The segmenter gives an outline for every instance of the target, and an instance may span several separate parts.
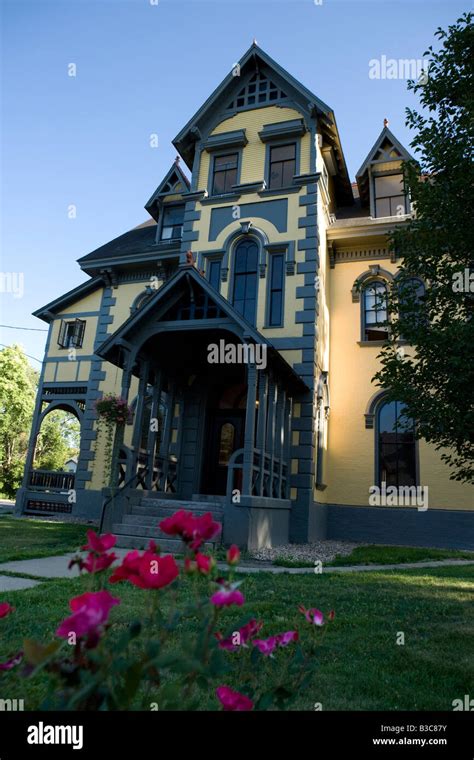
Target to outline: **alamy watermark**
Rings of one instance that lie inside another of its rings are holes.
[[[405,80],[409,79],[416,80],[421,84],[426,84],[429,76],[429,61],[422,59],[399,59],[389,58],[384,54],[377,58],[369,59],[369,70],[368,75],[370,79],[383,80],[387,79],[392,80]]]
[[[267,364],[267,345],[259,343],[248,343],[242,344],[226,343],[223,338],[217,343],[212,343],[207,346],[208,354],[207,359],[209,364],[255,364],[257,368],[261,370],[266,368]]]
[[[380,487],[376,485],[369,486],[369,506],[406,506],[417,507],[418,511],[427,511],[428,507],[428,486],[389,486],[383,481]]]

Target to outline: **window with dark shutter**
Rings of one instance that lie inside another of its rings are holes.
[[[72,321],[63,320],[60,327],[58,339],[58,345],[63,348],[68,348],[73,347],[78,348],[82,347],[86,323],[84,320],[76,319]]]

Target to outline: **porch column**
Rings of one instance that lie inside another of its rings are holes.
[[[264,485],[264,473],[265,455],[266,451],[265,447],[266,429],[267,406],[268,386],[268,374],[263,370],[258,371],[259,383],[259,401],[257,427],[257,438],[256,447],[260,453],[260,472],[258,484],[258,491],[259,495],[263,495]]]
[[[282,498],[282,482],[283,460],[284,430],[285,422],[284,413],[286,401],[286,392],[282,385],[278,390],[278,395],[276,415],[276,432],[275,449],[276,457],[279,461],[278,468],[278,475],[277,498]]]
[[[153,473],[155,457],[156,443],[156,439],[158,431],[159,405],[161,396],[163,374],[161,369],[156,369],[155,371],[150,418],[147,443],[147,471],[145,479],[147,490],[151,490],[153,483]]]
[[[271,374],[269,384],[269,391],[268,398],[269,410],[267,436],[267,450],[270,456],[269,463],[269,491],[267,495],[271,498],[273,495],[273,472],[275,452],[274,453],[275,439],[275,423],[276,401],[276,393],[277,389],[274,377]]]
[[[291,440],[291,428],[292,406],[292,398],[288,397],[287,396],[285,406],[285,413],[284,428],[285,432],[284,445],[284,458],[287,469],[286,486],[285,490],[282,494],[284,498],[289,498],[290,494],[290,469],[291,471],[290,462]]]
[[[134,465],[134,472],[137,472],[139,459],[139,453],[142,430],[142,421],[146,390],[148,375],[148,361],[145,361],[140,364],[139,378],[139,382],[137,400],[135,411],[134,426],[132,438],[133,459]]]
[[[168,390],[166,410],[166,418],[162,438],[161,436],[159,453],[163,458],[163,489],[166,493],[167,487],[168,475],[169,469],[170,443],[172,432],[175,398],[175,390],[173,381],[169,380],[168,383]]]
[[[247,371],[247,399],[245,423],[243,466],[243,494],[247,495],[251,495],[252,481],[252,474],[255,420],[257,372],[255,363],[249,363]]]
[[[111,471],[109,481],[110,487],[115,488],[118,486],[119,478],[119,465],[120,451],[123,445],[124,439],[124,425],[119,425],[115,430],[112,454]],[[121,391],[121,397],[128,403],[132,372],[132,365],[130,352],[126,349],[122,348],[125,358],[122,374]],[[124,484],[132,476],[128,469],[128,461],[125,469]]]

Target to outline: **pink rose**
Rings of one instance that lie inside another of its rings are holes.
[[[211,596],[210,602],[217,607],[231,606],[232,605],[242,606],[245,600],[243,594],[238,590],[230,588],[231,589],[221,588]]]
[[[12,613],[15,609],[7,602],[2,602],[4,603],[0,603],[0,619],[5,617]]]
[[[223,706],[224,711],[249,711],[253,709],[253,702],[246,696],[226,686],[221,686],[216,689],[216,695]]]
[[[119,599],[112,597],[108,591],[99,591],[97,592],[87,592],[70,600],[69,605],[73,613],[61,623],[56,632],[56,635],[61,638],[68,638],[71,633],[75,633],[77,638],[87,638],[90,645],[95,645],[98,641],[100,634],[100,628],[107,622],[111,608],[120,603]]]
[[[232,545],[228,550],[226,554],[226,560],[228,564],[232,566],[238,564],[240,560],[241,554],[239,549],[236,545]]]
[[[90,530],[86,532],[88,541],[86,545],[82,546],[81,548],[90,552],[94,552],[100,554],[107,552],[116,544],[116,536],[112,534],[106,534],[100,537],[96,532]]]
[[[305,617],[307,621],[314,625],[318,626],[322,626],[324,623],[324,618],[323,613],[319,610],[315,608],[307,609],[301,604],[298,609]]]
[[[8,671],[12,669],[18,665],[21,661],[23,657],[23,652],[21,651],[9,660],[3,663],[0,663],[0,671]]]

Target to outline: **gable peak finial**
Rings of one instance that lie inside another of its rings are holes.
[[[389,120],[386,118],[385,117],[383,123],[384,127],[388,127],[389,123]]]
[[[178,154],[175,158],[174,162],[175,164],[179,164],[180,160],[180,156]]]
[[[253,45],[257,46],[258,44],[257,40],[254,36],[253,41]]]

